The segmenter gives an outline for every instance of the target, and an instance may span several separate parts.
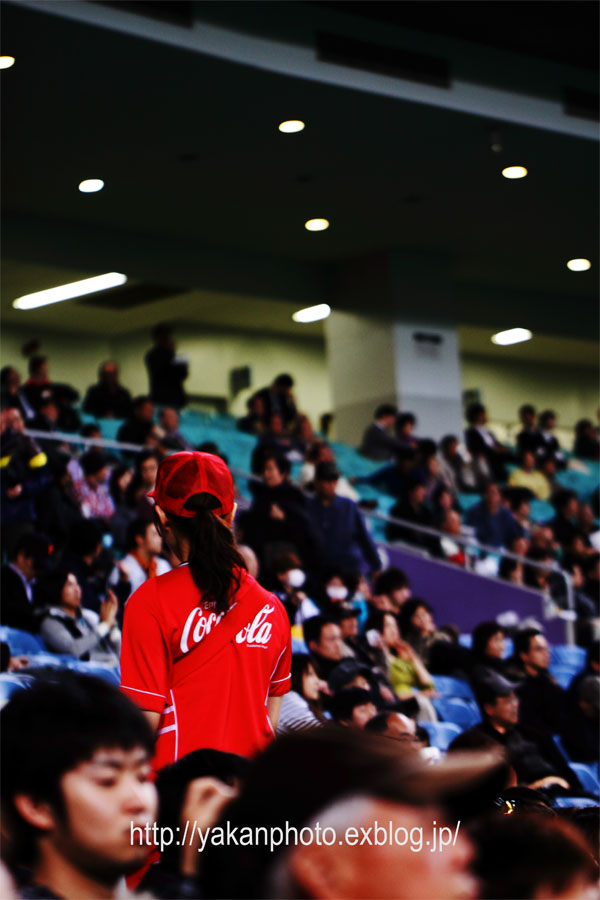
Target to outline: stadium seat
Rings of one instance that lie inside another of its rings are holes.
[[[472,635],[465,633],[459,635],[459,644],[462,646],[470,649],[472,646]]]
[[[586,652],[584,648],[576,645],[571,645],[563,644],[551,646],[550,651],[550,665],[568,666],[573,667],[578,671],[582,669],[585,665],[586,659]]]
[[[583,788],[588,792],[593,794],[600,799],[600,782],[592,767],[584,763],[571,762],[570,767],[577,776]]]
[[[31,686],[34,680],[31,676],[11,673],[0,673],[0,709],[4,706],[14,694],[21,690]]]
[[[474,701],[475,698],[470,684],[466,681],[448,676],[441,676],[435,675],[433,679],[436,691],[440,693],[445,698],[451,697]]]
[[[553,665],[551,664],[549,668],[550,673],[562,688],[566,689],[569,687],[572,680],[579,670],[571,666],[561,665]]]
[[[27,655],[46,651],[47,649],[41,638],[26,631],[6,626],[0,626],[0,641],[8,643],[12,655]]]
[[[446,751],[452,740],[463,731],[458,725],[448,722],[420,722],[419,724],[428,732],[432,746],[436,747],[442,751]]]
[[[565,797],[558,797],[554,798],[554,806],[558,808],[579,807],[577,808],[592,807],[596,805],[592,799],[588,798],[572,796]]]
[[[459,698],[454,697],[452,698],[434,698],[432,702],[437,713],[443,721],[453,723],[459,726],[463,730],[472,727],[481,721],[481,717],[479,709],[475,702]]]
[[[82,674],[98,677],[115,685],[120,685],[120,674],[116,668],[98,663],[79,661],[81,660],[75,660],[68,664],[68,669]]]
[[[568,753],[565,748],[559,735],[553,735],[553,740],[556,746],[564,758],[570,765],[571,761]]]
[[[308,648],[306,644],[303,639],[292,637],[292,653],[301,653],[306,654],[309,652]]]

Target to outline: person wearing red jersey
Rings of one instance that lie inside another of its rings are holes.
[[[245,562],[237,550],[231,530],[235,508],[232,476],[223,460],[211,454],[187,450],[168,457],[160,463],[155,488],[147,495],[155,501],[155,522],[166,544],[183,563],[176,569],[146,582],[131,595],[125,609],[121,658],[122,690],[143,710],[158,734],[154,764],[157,770],[196,749],[209,748],[251,757],[264,748],[275,734],[283,694],[290,690],[291,644],[289,620],[281,602],[247,573]]]

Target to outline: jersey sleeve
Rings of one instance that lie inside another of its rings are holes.
[[[291,632],[288,616],[281,602],[277,600],[280,614],[278,618],[278,627],[281,637],[279,645],[279,654],[271,677],[268,695],[269,697],[281,696],[289,692],[291,680],[291,659],[292,655]]]
[[[162,713],[169,694],[170,649],[163,631],[156,606],[155,579],[148,579],[128,600],[125,610],[121,654],[121,689],[136,705],[145,710]]]

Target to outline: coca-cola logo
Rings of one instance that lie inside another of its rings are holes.
[[[208,613],[200,608],[195,608],[190,613],[185,623],[180,642],[181,653],[187,653],[191,646],[200,643],[223,618],[224,613],[217,614],[213,612]],[[236,636],[236,643],[240,644],[245,643],[249,646],[263,646],[269,643],[272,630],[272,624],[266,620],[275,609],[275,605],[267,604],[256,614],[253,620],[241,629]]]
[[[254,620],[239,631],[236,636],[236,643],[240,644],[246,642],[248,646],[256,645],[260,646],[268,644],[271,634],[272,628],[272,624],[266,621],[267,617],[274,611],[275,607],[267,603],[255,617]]]
[[[216,614],[213,611],[206,616],[201,608],[195,608],[189,615],[185,623],[180,643],[181,653],[187,653],[189,649],[189,641],[191,636],[192,644],[196,644],[202,641],[203,638],[209,634],[212,629],[223,617],[224,613]]]

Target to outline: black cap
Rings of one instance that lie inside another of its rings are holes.
[[[493,673],[488,677],[481,681],[477,691],[479,699],[482,704],[494,702],[499,697],[506,697],[515,691],[519,684],[510,681],[498,673]]]
[[[315,481],[334,481],[339,479],[340,473],[335,463],[327,461],[322,461],[317,464],[315,472]]]
[[[359,663],[353,658],[349,658],[340,662],[331,672],[328,678],[328,684],[330,688],[334,693],[340,690],[358,675],[363,675],[368,678],[370,674],[370,669],[366,666]]]

